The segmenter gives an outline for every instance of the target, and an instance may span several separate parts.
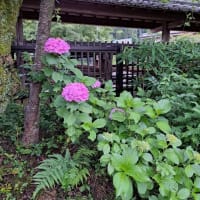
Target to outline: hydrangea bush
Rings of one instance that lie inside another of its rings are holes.
[[[135,98],[128,92],[124,92],[118,97],[116,97],[112,87],[112,81],[105,82],[105,86],[102,89],[100,81],[90,77],[84,76],[80,70],[74,67],[76,63],[71,60],[67,55],[62,55],[54,57],[50,57],[46,55],[43,60],[45,65],[44,72],[47,78],[48,84],[44,84],[43,90],[53,98],[52,106],[56,107],[56,114],[63,119],[63,125],[66,129],[65,133],[71,142],[76,143],[83,134],[92,142],[97,143],[97,148],[102,154],[100,161],[102,166],[107,169],[108,174],[113,178],[113,184],[116,190],[116,197],[120,197],[122,200],[139,199],[159,200],[200,199],[200,154],[189,146],[185,150],[182,146],[181,140],[174,135],[168,121],[164,116],[171,108],[169,101],[164,99],[157,102],[152,99],[147,99]]]

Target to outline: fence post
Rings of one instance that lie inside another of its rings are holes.
[[[123,90],[123,62],[118,62],[121,60],[118,57],[117,55],[116,60],[116,94],[118,97]],[[123,49],[122,45],[121,44],[117,44],[117,53],[116,55],[120,53],[122,53]]]

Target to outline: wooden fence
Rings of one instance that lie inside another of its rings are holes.
[[[86,75],[89,76],[94,77],[101,81],[112,80],[113,82],[113,87],[115,87],[117,95],[123,90],[127,90],[134,94],[135,90],[135,83],[137,79],[143,77],[143,70],[135,63],[130,63],[126,62],[120,63],[117,58],[117,54],[121,53],[127,45],[135,49],[135,45],[124,44],[92,42],[69,42],[71,47],[70,54],[71,58],[77,59],[78,63],[77,67]],[[16,67],[20,66],[24,64],[23,52],[28,52],[34,54],[35,48],[35,43],[25,42],[21,44],[12,44],[12,55],[16,62]],[[26,81],[26,70],[20,67],[20,72],[22,76],[22,82],[25,83]]]

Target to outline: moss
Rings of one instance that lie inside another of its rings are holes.
[[[13,37],[15,36],[16,24],[22,0],[0,0],[0,54],[0,113],[4,112],[6,108],[10,98],[15,92],[16,94],[19,84],[19,78],[18,78],[16,70],[12,68],[13,62],[11,56],[9,56],[11,49],[11,45]]]
[[[15,34],[16,24],[19,12],[20,7],[22,2],[22,0],[1,0],[0,3],[0,44],[0,56],[7,55],[10,53],[12,40]]]
[[[16,70],[16,69],[8,67],[9,66],[11,65],[12,61],[11,57],[9,56],[5,56],[7,57],[1,57],[0,60],[0,113],[2,113],[4,112],[11,97],[15,94],[16,94],[20,86],[20,83],[17,71]]]
[[[0,83],[0,113],[4,112],[7,106],[8,102],[8,97],[7,97],[9,94],[10,88],[11,76],[9,72],[8,74],[8,71],[2,66],[0,66],[0,78],[1,76]]]

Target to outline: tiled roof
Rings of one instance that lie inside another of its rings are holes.
[[[192,12],[197,13],[195,12],[200,12],[200,3],[196,0],[196,2],[193,1],[195,0],[168,0],[170,1],[164,0],[78,0],[81,1],[96,3],[107,4],[117,5],[134,7],[150,9],[167,10],[175,11],[188,12]]]

